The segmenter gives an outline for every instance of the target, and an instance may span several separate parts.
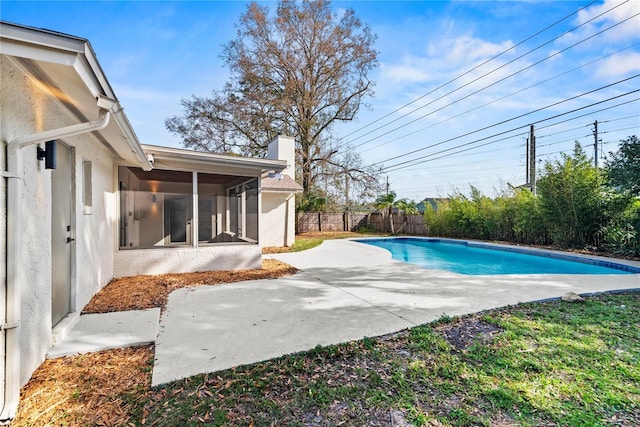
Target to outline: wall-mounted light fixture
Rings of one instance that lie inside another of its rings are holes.
[[[37,160],[45,160],[45,169],[56,169],[56,140],[45,141],[45,150],[37,146]]]
[[[156,195],[156,194],[152,194],[152,202],[155,203],[156,203],[157,198]]]

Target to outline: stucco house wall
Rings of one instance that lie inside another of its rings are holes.
[[[279,173],[265,177],[262,181],[262,203],[260,237],[262,246],[269,247],[291,246],[295,241],[295,194],[302,191],[302,187],[295,182],[295,138],[279,135],[269,144],[267,157],[286,161],[287,166]]]
[[[101,144],[90,136],[68,138],[68,140],[75,148],[75,180],[76,184],[75,205],[76,232],[74,236],[76,251],[76,263],[72,271],[75,276],[77,293],[75,309],[79,311],[88,303],[92,296],[111,280],[113,273],[114,226],[116,228],[116,194],[113,187],[114,175],[114,162],[112,154]],[[92,190],[92,206],[90,211],[86,213],[82,199],[84,180],[82,165],[82,161],[90,161],[92,166],[91,182]]]
[[[289,193],[262,191],[262,210],[260,240],[263,247],[274,247],[291,246],[295,241],[295,196]]]
[[[257,245],[240,244],[236,245],[229,244],[221,246],[206,246],[195,248],[183,248],[124,250],[118,251],[115,256],[115,269],[113,273],[114,277],[123,277],[144,274],[157,274],[239,269],[261,269],[261,248]],[[136,262],[127,262],[134,258]]]
[[[51,318],[51,171],[44,169],[44,164],[36,159],[36,146],[23,148],[23,170],[21,207],[23,231],[21,258],[29,261],[21,265],[21,273],[28,285],[22,287],[21,332],[20,336],[21,360],[20,381],[25,384],[32,373],[42,362],[55,334]],[[72,235],[76,236],[75,246],[76,262],[72,263],[71,308],[77,314],[95,293],[112,278],[113,250],[111,223],[113,219],[114,202],[113,185],[113,155],[90,135],[67,138],[64,142],[73,148],[75,161],[73,176],[76,189],[80,189],[83,182],[81,165],[83,160],[91,160],[93,167],[93,209],[91,215],[84,215],[80,191],[76,191],[73,207],[75,222],[72,226]],[[2,79],[1,114],[2,141],[10,141],[14,138],[76,123],[63,109],[9,61],[3,57],[1,64]],[[3,217],[6,213],[6,202],[3,197]]]

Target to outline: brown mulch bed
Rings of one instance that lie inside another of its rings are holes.
[[[214,271],[190,273],[181,273],[157,275],[143,275],[114,279],[93,297],[84,309],[82,314],[95,313],[105,313],[119,311],[135,310],[159,307],[164,308],[170,293],[178,288],[207,285],[217,285],[249,280],[266,279],[273,279],[296,273],[297,269],[274,259],[264,259],[262,263],[262,269],[226,271]]]
[[[154,350],[153,345],[143,347],[120,349],[63,358],[46,360],[34,373],[30,381],[22,388],[20,404],[16,418],[12,421],[11,426],[84,426],[88,425],[109,426],[127,426],[130,418],[129,411],[131,401],[126,398],[133,399],[143,398],[151,386],[151,374]]]
[[[291,252],[290,247],[266,247],[262,248],[262,253],[265,254],[273,254],[286,253]]]
[[[20,403],[16,419],[12,421],[12,426],[44,426],[81,425],[116,426],[129,425],[129,408],[132,403],[123,397],[127,395],[132,399],[142,399],[150,389],[154,352],[154,346],[120,349],[47,360],[35,371],[30,380],[22,389]],[[250,280],[279,278],[298,272],[295,268],[274,259],[263,259],[262,269],[251,270],[217,271],[155,275],[145,275],[115,279],[98,292],[84,309],[83,313],[102,313],[159,307],[164,308],[170,293],[174,290],[184,287],[222,284]]]

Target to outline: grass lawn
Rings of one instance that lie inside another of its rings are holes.
[[[279,247],[263,248],[263,253],[272,253],[297,252],[307,250],[318,246],[326,240],[352,238],[358,238],[376,236],[388,236],[388,233],[366,232],[368,233],[351,232],[345,231],[343,232],[310,232],[296,235],[295,243],[290,247]]]
[[[221,426],[333,426],[337,425],[508,426],[562,425],[567,426],[640,426],[640,292],[590,296],[582,303],[555,301],[525,304],[460,318],[443,318],[439,321],[390,335],[316,349],[222,372],[196,376],[160,387],[150,388],[151,348],[140,348],[134,374],[130,363],[124,373],[129,379],[125,388],[103,399],[113,407],[108,413],[90,412],[103,392],[104,383],[120,381],[110,371],[110,381],[101,378],[108,352],[50,361],[76,367],[80,376],[56,385],[55,371],[68,376],[71,369],[49,369],[49,380],[61,399],[66,399],[81,409],[62,414],[51,408],[32,423],[17,420],[16,425],[149,425],[172,426],[204,425]],[[47,392],[27,389],[23,397],[23,405]],[[91,373],[92,357],[100,357],[102,367]]]

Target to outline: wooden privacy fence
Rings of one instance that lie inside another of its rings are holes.
[[[421,235],[428,235],[428,228],[424,222],[422,214],[412,214],[408,215],[403,213],[393,213],[393,217],[394,231],[398,234]],[[369,218],[368,227],[383,232],[391,232],[389,217],[380,213],[372,213]]]
[[[380,213],[353,212],[337,213],[320,213],[298,212],[296,215],[296,233],[328,231],[356,231],[364,227],[383,232],[390,232],[389,217]],[[403,213],[393,213],[394,229],[397,234],[428,235],[428,228],[424,223],[423,216],[418,214],[412,215],[407,215]]]
[[[360,228],[366,226],[366,218],[369,213],[362,212],[326,213],[297,212],[296,215],[296,233],[327,231],[356,231]]]

